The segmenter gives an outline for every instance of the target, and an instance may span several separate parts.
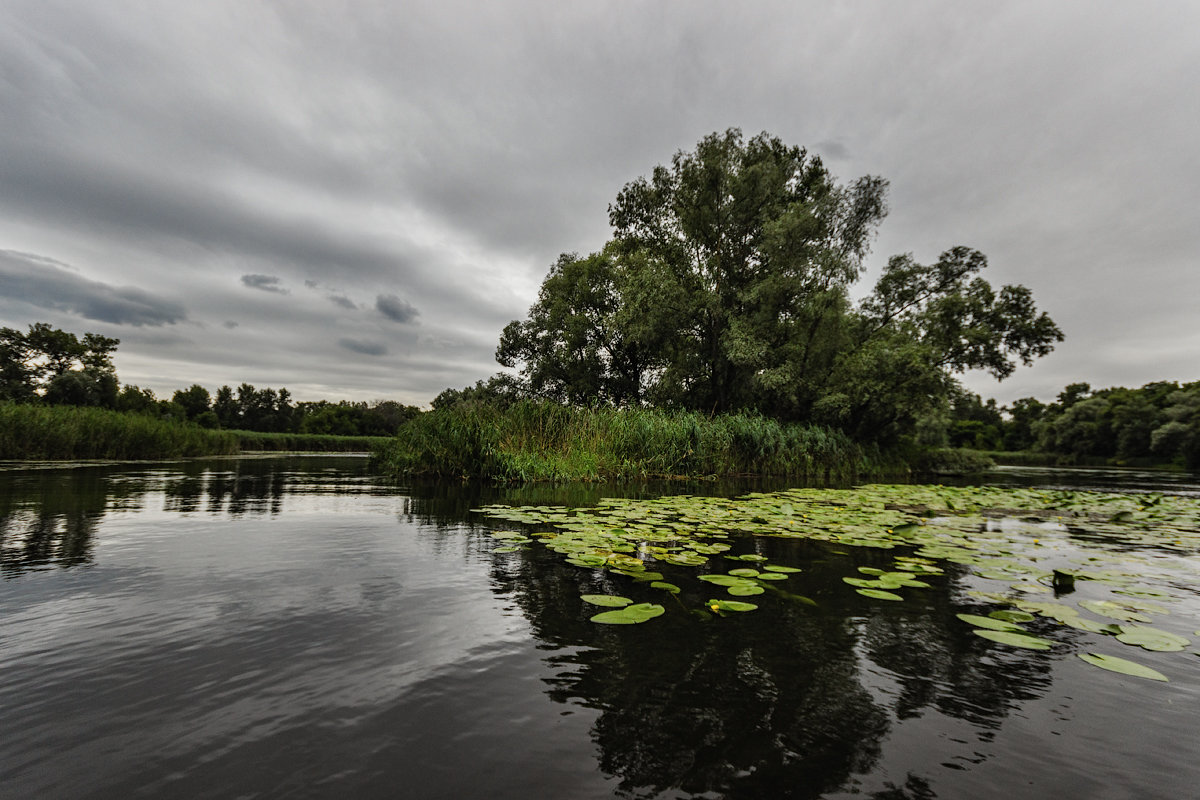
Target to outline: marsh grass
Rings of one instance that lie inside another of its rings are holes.
[[[238,438],[230,432],[208,430],[189,424],[97,408],[6,403],[0,403],[0,458],[8,460],[37,459],[157,459],[238,453]]]
[[[238,430],[233,430],[228,432],[236,436],[242,451],[335,452],[368,452],[391,437],[334,435],[330,434],[270,433]]]
[[[463,404],[426,413],[404,425],[396,436],[376,450],[376,464],[390,475],[478,478],[500,481],[573,481],[624,480],[652,477],[685,477],[751,475],[785,475],[847,479],[859,475],[895,474],[906,470],[902,463],[856,443],[840,432],[818,427],[783,423],[755,414],[737,414],[709,417],[693,412],[634,409],[574,408],[551,403],[524,401],[503,410],[484,404]]]

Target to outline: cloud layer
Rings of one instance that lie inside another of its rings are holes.
[[[503,324],[524,314],[558,253],[596,251],[608,236],[606,207],[622,186],[717,129],[766,130],[819,153],[844,181],[875,173],[891,180],[891,215],[879,232],[871,270],[899,251],[930,261],[949,245],[966,244],[987,252],[993,283],[1024,282],[1069,336],[1056,353],[1001,385],[970,375],[971,388],[1006,400],[1033,393],[1047,400],[1068,381],[1134,385],[1155,379],[1200,379],[1190,339],[1200,287],[1200,234],[1191,210],[1199,175],[1193,78],[1200,68],[1194,37],[1200,5],[1016,2],[983,6],[938,0],[902,4],[696,4],[566,5],[551,2],[354,4],[336,13],[317,0],[271,5],[223,0],[157,9],[122,1],[87,5],[17,0],[0,6],[0,324],[22,326],[41,319],[78,331],[90,325],[123,339],[116,361],[121,378],[165,392],[194,382],[288,386],[300,399],[390,397],[423,404],[447,386],[465,386],[495,370],[492,353]]]

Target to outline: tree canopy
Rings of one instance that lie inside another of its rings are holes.
[[[957,372],[984,368],[1000,379],[1050,351],[1063,334],[1022,285],[996,289],[978,274],[987,266],[984,254],[966,247],[950,247],[933,265],[920,265],[908,254],[891,258],[870,295],[854,304],[849,290],[860,279],[873,234],[887,212],[885,180],[869,175],[841,185],[814,154],[764,133],[747,140],[738,129],[705,136],[691,152],[678,152],[669,164],[625,185],[608,209],[614,236],[601,251],[589,255],[563,254],[552,267],[527,318],[505,327],[496,354],[502,366],[518,368],[531,394],[574,404],[656,405],[714,412],[755,409],[775,417],[836,425],[863,438],[893,440],[949,396]]]

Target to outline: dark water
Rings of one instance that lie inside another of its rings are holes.
[[[681,611],[639,626],[596,626],[578,597],[598,580],[539,547],[501,555],[473,507],[486,502],[589,504],[612,488],[500,490],[456,486],[392,488],[370,477],[365,458],[310,457],[0,471],[0,796],[13,798],[240,797],[572,798],[642,797],[775,798],[1187,798],[1200,793],[1200,658],[1175,652],[1168,685],[1106,673],[1052,651],[1017,651],[971,635],[953,614],[973,609],[961,590],[968,579],[950,566],[944,585],[906,603],[877,603],[845,590],[840,578],[870,559],[806,541],[767,539],[759,544],[774,562],[804,567],[800,589],[819,606],[780,603],[716,624],[702,624]],[[727,493],[773,486],[665,486],[666,491]],[[998,480],[1063,484],[1069,477],[1009,472]],[[620,491],[653,496],[665,487],[645,485]]]

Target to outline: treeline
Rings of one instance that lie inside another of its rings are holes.
[[[169,422],[192,422],[202,428],[266,433],[338,436],[390,436],[404,423],[421,412],[418,408],[393,401],[361,402],[339,401],[294,402],[288,389],[259,388],[243,382],[236,390],[223,385],[213,394],[198,384],[174,392],[170,399],[159,399],[151,390],[132,385],[121,386],[111,360],[120,340],[93,333],[78,335],[39,322],[31,325],[26,333],[10,327],[0,328],[0,400],[23,404],[94,408],[133,413]]]
[[[174,392],[170,400],[158,400],[150,390],[132,386],[121,388],[116,405],[117,410],[158,415],[195,423],[206,428],[257,432],[349,436],[388,436],[394,434],[399,427],[420,413],[420,409],[393,401],[359,402],[344,401],[335,402],[323,401],[293,403],[288,389],[259,388],[243,382],[236,390],[223,385],[213,394],[198,384]]]
[[[946,414],[925,419],[922,432],[926,444],[969,448],[986,451],[1031,452],[1057,456],[1060,463],[1104,463],[1122,465],[1170,465],[1200,470],[1200,381],[1183,384],[1163,381],[1150,383],[1136,389],[1121,387],[1093,390],[1088,383],[1072,383],[1059,393],[1055,402],[1044,403],[1032,397],[1019,399],[1009,406],[998,407],[993,399],[984,402],[975,394],[959,393]]]

